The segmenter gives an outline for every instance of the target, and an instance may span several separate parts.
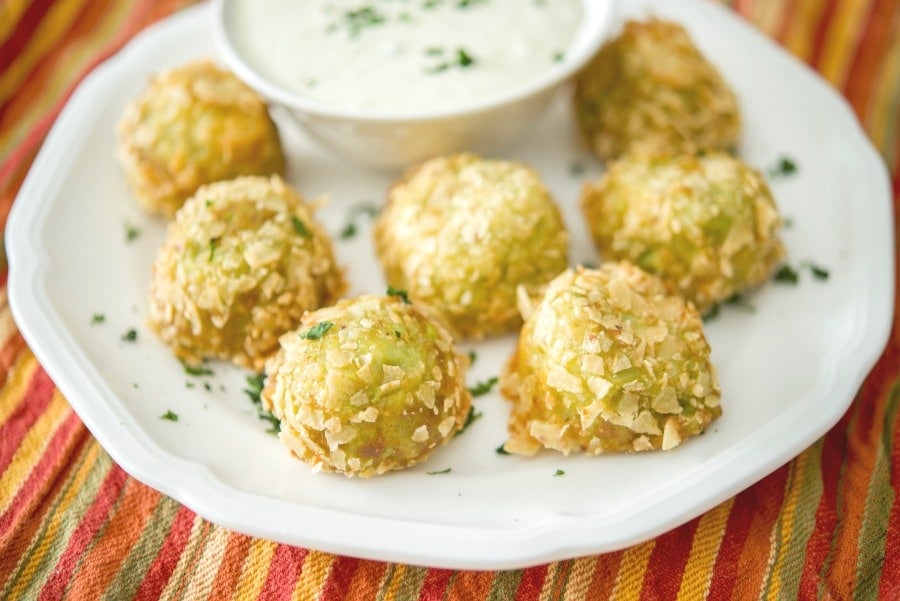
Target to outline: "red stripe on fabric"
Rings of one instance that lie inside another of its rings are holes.
[[[168,535],[156,556],[134,598],[136,600],[154,601],[159,598],[161,593],[167,584],[189,540],[192,528],[196,515],[186,507],[182,507],[176,515],[174,519]]]
[[[822,494],[816,511],[814,528],[807,543],[804,564],[799,585],[800,597],[812,599],[817,598],[817,587],[820,580],[819,575],[828,556],[838,519],[837,499],[838,495],[838,479],[847,455],[847,439],[846,434],[850,412],[847,412],[835,427],[826,434],[821,454]]]
[[[35,370],[25,392],[17,406],[7,420],[0,427],[0,475],[6,470],[15,454],[28,432],[46,411],[51,401],[55,387],[43,368],[38,366]]]
[[[419,597],[419,601],[443,601],[450,580],[455,572],[451,570],[433,568],[427,571]],[[330,597],[324,594],[322,599],[338,599],[343,597]]]
[[[700,518],[695,518],[689,522],[657,538],[645,572],[640,599],[648,601],[655,600],[659,601],[677,599],[685,567],[689,558],[694,537]]]
[[[539,598],[547,573],[548,565],[541,565],[530,568],[523,569],[520,581],[515,597],[515,601],[533,601]]]
[[[827,2],[821,16],[812,41],[812,47],[809,59],[809,64],[817,68],[823,52],[828,32],[832,25],[837,6],[839,0],[827,0]]]
[[[740,581],[746,582],[741,561],[751,536],[751,529],[755,524],[755,518],[762,516],[768,511],[772,515],[767,517],[773,520],[777,518],[778,510],[782,504],[787,476],[789,471],[788,466],[784,466],[755,485],[736,496],[732,507],[721,543],[712,576],[707,601],[723,601],[739,598],[734,596],[736,587]]]
[[[899,20],[896,14],[898,0],[876,0],[872,5],[863,26],[859,30],[860,42],[857,46],[844,86],[844,94],[862,120],[865,116],[869,97],[879,66],[888,57],[888,49],[892,39],[891,30]],[[896,74],[885,73],[884,77],[896,77]],[[895,186],[894,199],[898,194],[898,190]]]
[[[894,489],[894,497],[891,505],[885,537],[884,550],[884,560],[882,568],[882,575],[879,587],[879,599],[893,599],[900,598],[900,545],[900,493],[897,489],[900,482],[900,411],[896,411],[894,423],[883,423],[884,433],[892,429],[890,463],[890,479]],[[892,371],[896,372],[896,367],[900,362],[900,348],[891,343],[888,349],[886,364],[894,366]],[[895,372],[892,388],[885,392],[891,397],[889,403],[900,403],[900,381]]]
[[[128,476],[120,467],[114,464],[109,473],[102,484],[95,498],[69,539],[68,546],[58,561],[53,571],[40,592],[38,599],[42,601],[51,601],[61,598],[80,559],[91,541],[108,518],[110,510],[119,496],[124,486]]]
[[[306,557],[308,553],[307,549],[292,546],[284,544],[279,544],[270,562],[266,580],[260,592],[259,598],[268,600],[291,599],[297,578],[301,571]]]
[[[348,593],[353,579],[359,565],[359,560],[355,558],[338,556],[333,563],[330,574],[321,592],[320,599],[330,601],[335,601],[344,599]]]
[[[29,518],[35,502],[40,500],[40,492],[46,488],[52,487],[55,474],[78,454],[78,449],[91,437],[76,415],[72,411],[53,435],[38,463],[33,467],[28,477],[13,498],[7,511],[0,515],[0,548],[6,549],[10,533],[18,529],[17,521],[22,514]]]
[[[5,71],[26,46],[31,39],[40,22],[53,4],[54,0],[33,0],[9,37],[0,47],[0,72]]]

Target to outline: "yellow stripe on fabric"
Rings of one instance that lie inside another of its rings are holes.
[[[572,566],[564,597],[565,599],[591,601],[586,598],[596,566],[596,559],[592,556],[575,559]]]
[[[187,543],[180,554],[177,563],[160,595],[160,600],[168,600],[183,599],[188,591],[186,581],[190,576],[195,566],[194,561],[201,550],[211,524],[195,515]]]
[[[752,19],[755,26],[759,28],[770,37],[776,35],[780,26],[783,21],[788,2],[761,2],[755,4]]]
[[[185,590],[190,592],[190,598],[204,599],[209,598],[213,585],[224,555],[231,532],[225,528],[210,525],[210,531],[207,536],[195,568],[186,583]]]
[[[837,4],[831,23],[823,42],[819,63],[817,68],[823,76],[838,88],[842,89],[845,83],[862,33],[861,26],[869,11],[873,0],[858,0],[853,2],[844,1]]]
[[[51,441],[53,433],[69,415],[69,405],[58,390],[54,390],[51,400],[43,414],[39,417],[26,434],[12,458],[9,465],[0,478],[0,512],[6,511],[19,489],[26,481],[30,472],[42,457],[47,446]]]
[[[623,553],[612,594],[610,598],[616,601],[637,601],[641,594],[644,578],[651,554],[655,545],[655,539],[630,548]]]
[[[398,566],[398,569],[393,572],[391,583],[384,597],[385,601],[403,601],[418,598],[427,573],[427,569],[413,566]]]
[[[0,392],[0,424],[5,423],[21,401],[33,377],[38,364],[33,354],[26,348],[19,355],[11,367],[8,378]],[[0,502],[0,507],[4,506]]]
[[[54,507],[45,519],[42,529],[38,532],[23,557],[23,562],[17,569],[17,574],[9,581],[12,585],[0,598],[17,599],[28,599],[38,592],[52,567],[56,565],[65,548],[65,544],[95,497],[103,480],[113,465],[111,460],[96,442],[88,445],[84,453],[84,458],[67,483],[65,489],[54,501]]]
[[[707,594],[721,543],[734,501],[733,497],[727,501],[711,510],[702,516],[695,532],[687,562],[683,571],[683,575],[677,598],[678,601],[693,601],[704,598]]]
[[[564,562],[559,561],[549,564],[547,570],[543,583],[541,592],[539,596],[539,601],[549,601],[554,590],[558,578],[560,574],[561,567]]]
[[[257,598],[265,582],[268,573],[268,569],[277,546],[276,543],[260,539],[254,539],[250,547],[242,568],[241,573],[233,594],[232,599],[239,599]]]
[[[331,554],[310,550],[303,561],[303,567],[292,593],[292,600],[303,601],[317,599],[329,575],[336,557]]]
[[[13,319],[8,303],[7,288],[0,289],[0,349],[4,348],[9,341],[18,331]]]
[[[30,0],[4,0],[0,5],[0,45],[6,41],[21,19],[26,9],[30,5]]]
[[[890,166],[894,165],[897,159],[894,155],[896,144],[894,138],[900,131],[900,74],[900,26],[900,18],[898,18],[893,32],[892,43],[886,54],[875,79],[875,83],[868,109],[868,114],[865,120],[867,132]]]
[[[27,102],[27,112],[22,114],[5,132],[0,131],[0,155],[17,147],[47,113],[51,111],[67,89],[75,83],[77,77],[88,68],[99,52],[109,45],[121,29],[134,7],[135,1],[118,0],[106,11],[102,20],[92,29],[90,38],[80,40],[78,44],[70,44],[57,63],[56,67],[37,95],[33,94],[26,98],[14,98],[12,107],[21,102]]]
[[[800,0],[795,3],[789,26],[785,34],[783,43],[786,49],[802,60],[807,61],[811,58],[814,51],[815,33],[822,16],[827,0]]]
[[[49,52],[68,28],[70,24],[87,0],[57,0],[43,17],[29,43],[13,62],[0,76],[0,103],[5,102],[17,91],[29,74],[34,66],[45,54]]]

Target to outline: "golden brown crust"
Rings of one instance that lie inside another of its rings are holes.
[[[277,129],[260,97],[232,74],[217,67],[210,61],[199,61],[160,73],[151,79],[147,88],[126,109],[118,127],[119,139],[118,155],[128,181],[139,203],[146,211],[171,218],[175,212],[201,185],[242,175],[284,175],[284,158]]]

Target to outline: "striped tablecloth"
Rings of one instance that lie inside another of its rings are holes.
[[[900,599],[900,331],[896,322],[887,348],[846,415],[825,437],[761,482],[700,517],[656,539],[619,552],[505,572],[461,572],[358,560],[251,538],[214,525],[126,475],[89,434],[24,343],[13,322],[6,301],[4,260],[0,289],[0,599],[109,599],[204,598],[436,600],[448,599],[825,599]],[[60,109],[80,78],[142,28],[185,5],[184,0],[0,0],[0,220],[3,224],[27,170]],[[900,4],[897,0],[735,0],[732,8],[825,76],[848,99],[891,170],[896,212],[900,178]]]

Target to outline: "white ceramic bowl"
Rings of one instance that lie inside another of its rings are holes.
[[[332,107],[286,90],[263,75],[241,56],[233,40],[233,31],[242,25],[234,19],[231,0],[213,0],[213,35],[216,46],[226,65],[267,100],[286,107],[313,137],[339,153],[358,162],[383,168],[397,168],[438,155],[460,150],[489,152],[510,143],[534,121],[558,89],[595,54],[613,23],[618,0],[583,0],[584,19],[563,59],[550,70],[528,84],[482,101],[475,101],[455,109],[405,115]]]

